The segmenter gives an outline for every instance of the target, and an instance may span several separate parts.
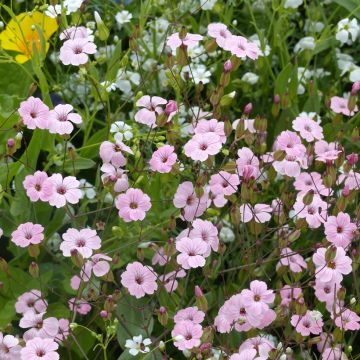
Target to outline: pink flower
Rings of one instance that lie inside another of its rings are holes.
[[[163,247],[160,247],[155,253],[153,256],[152,261],[152,265],[160,264],[158,265],[163,266],[166,264],[170,261],[171,257],[170,255],[165,254],[164,249]]]
[[[58,104],[54,109],[49,112],[49,126],[48,124],[49,132],[51,133],[63,135],[65,134],[69,134],[73,131],[74,127],[72,123],[78,124],[82,123],[82,119],[80,115],[75,113],[72,113],[73,109],[72,105],[66,104],[67,105]]]
[[[63,178],[62,174],[53,174],[49,179],[54,185],[55,190],[53,194],[49,200],[49,204],[58,208],[63,207],[68,203],[73,204],[77,204],[82,195],[81,191],[79,188],[80,183],[74,176],[70,176]]]
[[[170,293],[176,290],[178,286],[178,281],[175,279],[179,278],[182,278],[186,276],[186,272],[182,269],[178,271],[173,271],[164,275],[160,275],[159,279],[164,287],[168,293]]]
[[[304,301],[302,292],[301,288],[295,287],[293,288],[288,285],[285,285],[284,287],[280,289],[281,303],[282,306],[284,306],[288,307],[293,300],[297,301],[299,303],[303,303]]]
[[[244,350],[252,349],[259,353],[259,355],[265,358],[266,359],[268,359],[269,355],[270,352],[275,349],[275,347],[274,343],[265,337],[261,336],[257,336],[248,339],[243,342],[240,347],[239,350],[240,353],[243,353]]]
[[[83,26],[72,26],[62,31],[59,37],[61,41],[62,40],[77,39],[79,38],[84,39],[92,39],[93,37],[88,38],[91,33],[91,30]]]
[[[237,151],[238,158],[236,161],[238,175],[248,180],[251,178],[255,178],[256,179],[259,175],[260,174],[259,169],[259,160],[254,154],[251,149],[247,148],[248,147],[244,147],[242,148]]]
[[[91,310],[91,306],[86,300],[82,299],[71,298],[68,302],[69,309],[73,312],[78,313],[81,315],[87,315]]]
[[[214,194],[221,194],[228,195],[228,196],[238,191],[238,186],[240,183],[239,176],[235,174],[231,174],[225,171],[220,171],[219,173],[211,176],[209,184],[210,186],[211,192]]]
[[[79,276],[75,275],[71,277],[70,281],[70,285],[73,290],[78,290],[80,286],[81,282],[81,278]]]
[[[341,247],[330,247],[326,249],[324,248],[319,248],[313,256],[313,261],[316,267],[315,278],[322,282],[327,282],[332,281],[339,282],[343,280],[343,275],[349,274],[352,270],[352,260],[346,255],[345,250]],[[332,255],[329,260],[327,260],[328,256],[326,255],[329,251],[334,253],[336,256]]]
[[[195,219],[192,224],[193,229],[190,230],[189,236],[191,239],[198,238],[202,239],[206,243],[208,248],[204,255],[206,257],[210,255],[211,249],[214,251],[218,251],[219,243],[218,235],[218,231],[216,227],[210,221],[198,219]]]
[[[336,246],[340,247],[347,248],[351,242],[354,236],[354,232],[355,232],[357,228],[356,224],[352,223],[350,217],[347,213],[339,212],[337,216],[329,216],[324,224],[325,229],[325,233],[327,240]]]
[[[198,238],[193,239],[187,238],[189,237],[185,237],[176,242],[176,249],[181,253],[177,257],[177,262],[185,269],[195,268],[199,267],[203,267],[205,264],[205,260],[204,255],[208,249],[207,244],[202,240]]]
[[[259,50],[256,44],[248,41],[245,37],[232,35],[232,36],[226,38],[224,45],[224,49],[229,51],[234,55],[240,58],[244,59],[248,57],[253,60],[257,59],[259,55]]]
[[[321,319],[315,319],[312,315],[311,311],[307,310],[306,314],[302,316],[297,315],[293,315],[291,318],[291,324],[295,327],[296,331],[302,335],[303,336],[308,336],[311,334],[316,334],[316,335],[320,334],[322,330],[323,322]]]
[[[71,252],[75,250],[79,253],[85,258],[91,257],[94,250],[100,249],[101,245],[101,239],[97,235],[96,231],[88,228],[79,230],[72,228],[70,228],[62,235],[63,241],[60,246],[60,250],[62,251],[64,256],[69,257],[71,256]]]
[[[217,135],[220,137],[221,143],[225,144],[226,140],[226,137],[224,129],[224,122],[218,121],[217,119],[205,120],[207,119],[202,119],[200,120],[199,120],[194,130],[195,135],[196,134],[201,134],[212,133]]]
[[[221,23],[210,23],[208,26],[207,31],[209,36],[216,39],[215,40],[219,47],[223,48],[225,44],[226,40],[232,36],[231,32],[228,30],[227,26]]]
[[[330,103],[330,107],[334,112],[338,114],[342,114],[348,116],[353,116],[358,110],[358,108],[356,104],[354,110],[350,112],[349,108],[348,107],[348,99],[335,96],[331,98]]]
[[[207,160],[210,155],[215,155],[219,153],[221,149],[221,141],[220,137],[216,134],[212,133],[205,133],[203,134],[196,134],[184,145],[184,149],[185,155],[191,158],[192,160],[197,161],[195,160],[203,161]]]
[[[163,108],[159,105],[164,105],[168,102],[166,99],[156,96],[151,97],[148,95],[144,95],[136,102],[136,106],[143,107],[134,116],[136,122],[147,125],[148,126],[154,128],[156,127],[156,117],[164,112]]]
[[[327,211],[327,207],[328,207],[327,203],[322,200],[319,195],[314,195],[312,201],[309,205],[305,205],[303,202],[304,195],[298,195],[296,202],[294,205],[294,211],[297,217],[305,219],[310,228],[316,228],[320,227],[320,225],[326,221]]]
[[[267,357],[257,356],[257,350],[253,349],[245,349],[239,353],[231,355],[230,360],[265,360],[269,358]]]
[[[26,346],[21,350],[21,360],[59,360],[59,355],[56,351],[59,345],[52,339],[35,338],[26,342]]]
[[[60,342],[66,340],[70,333],[70,324],[68,319],[59,319],[58,324],[59,322],[59,328],[58,333],[55,338],[55,341]]]
[[[345,353],[342,352],[341,347],[328,347],[322,352],[321,356],[321,360],[348,360],[348,358]]]
[[[198,324],[194,324],[192,321],[186,320],[175,324],[174,328],[171,333],[171,334],[174,339],[174,345],[180,350],[191,349],[195,347],[199,347],[201,343],[200,339],[203,333],[202,327]],[[182,340],[178,340],[179,337]]]
[[[80,275],[82,280],[86,282],[88,282],[89,281],[91,277],[91,273],[94,273],[95,276],[100,277],[105,275],[109,272],[110,268],[109,261],[112,261],[111,257],[107,256],[103,254],[95,254],[88,260],[86,262],[82,268],[81,271]]]
[[[315,148],[316,160],[323,162],[332,162],[338,158],[338,156],[342,151],[338,149],[338,144],[334,143],[335,142],[329,143],[323,140],[320,140],[315,143]]]
[[[360,317],[354,312],[346,308],[337,308],[335,314],[332,314],[332,318],[335,318],[335,323],[337,327],[344,331],[348,330],[355,331],[360,329]]]
[[[185,46],[191,48],[197,45],[203,38],[204,37],[198,34],[187,33],[185,37],[181,39],[180,40],[179,33],[174,33],[167,38],[166,45],[170,47],[172,50],[176,50],[177,48],[181,46]]]
[[[280,161],[274,161],[273,164],[272,164],[277,173],[281,175],[285,175],[289,177],[298,177],[301,171],[301,168],[307,168],[307,165],[306,158],[301,158],[293,156],[287,155],[286,155],[284,159]]]
[[[142,221],[151,207],[150,199],[148,195],[143,193],[140,189],[130,188],[123,194],[118,195],[115,201],[115,205],[119,212],[119,216],[126,222],[136,221],[140,220]]]
[[[32,175],[27,175],[24,180],[23,183],[27,195],[33,203],[39,200],[47,202],[53,194],[54,186],[52,182],[48,180],[48,175],[43,171],[37,171]]]
[[[272,209],[269,205],[265,204],[257,204],[253,207],[249,204],[241,204],[240,209],[241,221],[245,223],[249,222],[253,219],[258,223],[263,223],[268,221],[271,219],[271,215]]]
[[[323,130],[321,126],[309,116],[301,115],[303,116],[299,116],[293,121],[292,125],[293,129],[299,132],[301,137],[304,139],[308,142],[312,142],[315,140],[319,140],[323,139]]]
[[[302,270],[307,268],[307,265],[302,256],[293,251],[289,248],[283,248],[280,254],[281,258],[278,264],[280,266],[288,266],[292,272],[297,273],[301,272]]]
[[[101,158],[104,163],[110,163],[116,167],[121,167],[125,165],[126,163],[126,159],[123,154],[122,152],[126,152],[132,154],[133,154],[133,152],[129,147],[119,140],[117,140],[113,143],[109,141],[104,141],[100,146],[100,148],[99,153]]]
[[[185,181],[179,185],[175,194],[173,202],[175,207],[181,209],[183,216],[186,221],[192,221],[195,217],[199,217],[204,213],[207,208],[208,197],[205,193],[200,199],[196,197],[195,190],[193,184],[189,181]]]
[[[274,145],[275,149],[275,151],[278,150],[282,150],[288,155],[295,158],[300,157],[304,157],[306,152],[306,148],[305,147],[301,142],[301,138],[294,132],[287,130],[286,131],[282,131],[278,136]]]
[[[41,129],[47,129],[49,112],[49,108],[43,103],[41,99],[35,98],[31,96],[26,100],[20,103],[20,107],[18,110],[24,124],[30,129],[40,128]]]
[[[19,359],[20,355],[20,352],[22,348],[19,344],[19,340],[15,337],[11,335],[5,335],[5,337],[1,331],[0,334],[0,359],[5,360],[15,360]]]
[[[43,233],[44,229],[42,225],[38,224],[34,224],[30,222],[26,222],[28,223],[20,224],[18,227],[11,235],[12,236],[11,241],[20,247],[26,247],[32,244],[40,244],[44,238],[44,234]]]
[[[303,172],[297,176],[294,182],[294,186],[296,190],[298,190],[300,195],[307,194],[311,190],[315,194],[326,196],[328,196],[332,193],[331,189],[325,187],[320,174],[316,172],[307,173]]]
[[[169,145],[164,145],[154,152],[150,161],[149,162],[151,169],[160,173],[168,173],[171,171],[172,167],[176,162],[177,158],[177,154],[174,151],[174,147]]]
[[[156,282],[157,278],[157,274],[154,272],[153,268],[149,266],[145,266],[138,262],[134,262],[127,265],[126,271],[122,273],[121,278],[121,284],[128,289],[129,293],[137,298],[141,298],[147,294],[151,295],[156,291],[158,287]]]
[[[24,314],[19,323],[20,328],[31,328],[25,332],[23,336],[24,340],[28,341],[35,338],[54,338],[58,334],[58,330],[59,326],[58,321],[55,317],[50,317],[43,320],[44,313],[36,314],[32,312],[28,312]]]
[[[332,279],[331,281],[323,282],[319,279],[317,279],[315,283],[314,290],[315,288],[315,295],[319,301],[324,302],[331,307],[337,297],[336,296],[341,287],[340,281],[336,281]]]
[[[345,184],[344,191],[346,187],[347,189],[348,190],[352,190],[356,189],[359,190],[360,188],[360,174],[351,170],[349,172],[345,174],[341,174],[339,177],[338,182],[341,183],[345,180],[344,186]]]
[[[113,165],[109,163],[106,163],[102,165],[101,170],[101,171],[105,173],[101,175],[102,180],[104,184],[105,185],[110,183],[113,184],[113,188],[115,192],[122,192],[126,191],[129,187],[128,177],[124,170]]]
[[[59,58],[61,62],[65,65],[72,65],[77,66],[88,63],[89,58],[88,54],[95,54],[97,50],[96,45],[92,42],[85,38],[76,38],[70,39],[65,41],[60,49],[60,53]]]
[[[15,308],[17,313],[22,314],[24,314],[28,312],[38,313],[42,313],[46,311],[47,307],[47,303],[42,297],[42,293],[38,290],[32,290],[24,293],[17,298],[17,302],[15,304]]]
[[[174,323],[178,323],[182,321],[190,321],[194,323],[195,324],[199,324],[203,321],[205,317],[205,313],[204,312],[199,310],[198,307],[194,306],[195,307],[188,307],[184,309],[179,310],[175,315],[174,318]]]
[[[268,304],[274,303],[275,295],[272,290],[267,290],[267,284],[262,281],[255,280],[250,283],[250,290],[246,289],[242,290],[241,294],[242,294],[245,306],[247,306],[249,312],[251,312],[255,315],[259,315],[268,310]]]

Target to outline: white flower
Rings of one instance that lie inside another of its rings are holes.
[[[319,33],[324,29],[325,25],[321,22],[312,21],[308,19],[306,19],[304,27],[305,32],[308,33],[313,33],[311,32]]]
[[[133,16],[132,15],[129,11],[125,10],[118,12],[115,16],[116,21],[119,27],[122,27],[122,25],[130,22]]]
[[[105,82],[101,82],[100,85],[105,88],[106,92],[110,93],[111,91],[115,91],[117,87],[116,83],[112,83],[108,81],[103,81]]]
[[[349,78],[351,82],[360,81],[360,67],[356,66],[355,67],[351,72],[350,70],[349,77]]]
[[[233,231],[230,227],[224,226],[221,230],[219,235],[223,242],[231,242],[235,240],[235,235]]]
[[[110,132],[115,134],[114,136],[116,140],[123,141],[124,139],[126,140],[130,140],[133,136],[132,130],[131,126],[130,126],[126,124],[122,121],[116,121],[111,125]]]
[[[90,200],[95,198],[96,196],[96,192],[93,185],[88,182],[84,179],[80,179],[79,182],[80,182],[79,189],[80,189],[82,194],[81,198],[84,198],[85,196]]]
[[[215,4],[217,0],[200,0],[200,5],[202,10],[212,10],[215,5]]]
[[[185,73],[188,73],[189,79],[191,79],[195,84],[199,84],[201,81],[204,85],[205,84],[209,83],[211,75],[211,73],[205,66],[201,64],[202,65],[194,66],[190,70],[189,66],[187,66],[183,67],[181,74],[184,80],[185,80],[185,76],[184,78]]]
[[[295,45],[294,50],[295,53],[300,52],[307,49],[313,50],[315,47],[315,41],[314,37],[308,36],[310,37],[305,37],[299,40],[297,44]]]
[[[52,18],[57,18],[57,16],[62,14],[62,6],[60,4],[54,5],[56,6],[49,5],[46,11],[45,10],[45,15],[46,15]],[[67,9],[67,14],[68,16],[69,12]]]
[[[124,93],[128,95],[132,95],[132,84],[137,85],[141,84],[140,83],[140,76],[138,73],[129,71],[125,72],[124,71],[123,69],[120,69],[117,74],[115,82],[117,87]]]
[[[127,339],[125,345],[126,348],[130,349],[129,352],[132,356],[137,356],[139,352],[140,353],[146,353],[150,352],[150,348],[147,346],[151,344],[151,340],[148,338],[144,339],[143,341],[142,336],[143,335],[137,335],[139,336],[134,336],[133,339]]]
[[[252,85],[256,84],[259,78],[259,76],[254,73],[250,72],[247,72],[242,76],[241,80],[251,85]]]
[[[314,311],[310,311],[310,315],[311,317],[314,321],[318,321],[322,319],[322,313],[316,310],[312,310]]]
[[[346,44],[351,45],[357,38],[359,34],[359,29],[360,31],[359,25],[356,19],[352,19],[351,21],[347,18],[340,20],[337,27],[336,39],[340,41],[342,45]]]
[[[284,8],[290,8],[295,9],[299,7],[299,6],[303,4],[303,0],[286,0],[285,5],[284,3]]]
[[[64,0],[63,3],[63,4],[67,9],[69,14],[75,12],[80,9],[81,6],[83,2],[83,0]]]

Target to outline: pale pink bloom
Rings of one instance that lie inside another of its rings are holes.
[[[214,195],[212,192],[210,195],[209,193],[209,200],[212,201],[217,208],[221,208],[225,206],[228,201],[224,196],[223,194],[218,194]]]
[[[359,330],[360,328],[360,317],[354,312],[349,309],[345,308],[337,308],[335,314],[332,314],[332,318],[333,318],[337,327],[344,331],[348,330],[353,331]]]
[[[174,151],[174,147],[169,145],[164,145],[157,150],[153,153],[150,161],[149,162],[151,169],[160,173],[168,173],[171,171],[172,167],[176,162],[177,158],[177,154]]]
[[[331,280],[332,281],[323,282],[318,279],[317,279],[315,283],[314,290],[315,288],[315,295],[319,301],[324,302],[326,303],[328,307],[332,307],[333,304],[337,297],[338,296],[336,296],[341,287],[341,285],[339,281]]]
[[[280,289],[281,303],[282,306],[284,306],[288,307],[293,300],[297,302],[302,303],[304,302],[303,296],[301,288],[295,287],[293,288],[288,285],[285,285],[284,287]]]
[[[203,120],[199,120],[194,130],[195,135],[196,134],[201,134],[212,133],[218,135],[220,138],[221,143],[225,144],[226,140],[226,137],[224,129],[224,122],[219,121],[216,119],[209,119],[211,120],[201,119]]]
[[[64,40],[75,39],[79,38],[91,40],[93,38],[91,37],[89,38],[91,31],[87,28],[83,26],[72,26],[68,28],[61,32],[60,37],[59,35],[60,40]]]
[[[26,191],[27,195],[33,203],[39,200],[47,202],[52,196],[54,190],[54,186],[52,182],[48,180],[48,175],[43,171],[37,171],[32,175],[27,175],[23,181],[23,185]]]
[[[73,312],[78,313],[81,315],[87,315],[91,310],[91,306],[85,299],[81,299],[71,298],[68,302],[69,309]]]
[[[299,194],[305,194],[312,190],[316,194],[325,196],[329,196],[332,192],[332,190],[324,186],[322,179],[320,174],[316,172],[306,173],[308,172],[303,172],[295,178],[294,185],[295,189],[299,191]]]
[[[298,116],[293,122],[292,125],[293,129],[299,132],[301,137],[307,141],[308,142],[312,142],[315,140],[319,140],[323,139],[323,130],[321,126],[309,116],[307,115],[300,115],[302,116]]]
[[[21,102],[18,111],[21,117],[24,124],[30,129],[40,128],[41,129],[47,129],[49,112],[49,108],[43,103],[41,99],[30,96],[27,100]]]
[[[78,124],[82,124],[82,119],[80,115],[72,112],[74,107],[66,103],[65,105],[59,104],[54,109],[49,112],[49,121],[48,128],[50,133],[58,134],[62,135],[69,134],[73,131],[74,127],[72,123]]]
[[[187,33],[185,37],[182,39],[180,39],[179,33],[174,33],[167,38],[166,45],[170,47],[172,50],[176,50],[177,48],[181,46],[185,46],[191,48],[197,45],[203,38],[204,37],[198,34]]]
[[[210,189],[212,193],[216,195],[217,194],[230,195],[238,191],[238,186],[240,183],[239,176],[235,174],[231,174],[225,171],[221,171],[217,174],[215,174],[211,176],[209,183]]]
[[[252,205],[248,204],[242,204],[240,207],[240,211],[241,221],[245,223],[246,223],[254,219],[255,222],[259,223],[263,223],[268,221],[271,219],[271,215],[272,209],[269,205],[265,204],[257,204],[253,207]]]
[[[176,249],[181,253],[177,257],[177,263],[181,265],[185,269],[195,268],[199,267],[203,267],[205,264],[205,260],[204,255],[208,249],[207,244],[202,240],[198,238],[191,239],[187,237],[185,237],[176,242]]]
[[[182,321],[190,321],[194,323],[195,324],[199,324],[203,321],[205,317],[205,313],[202,311],[198,309],[199,308],[195,306],[193,307],[188,307],[184,309],[179,310],[174,316],[174,323],[178,323]]]
[[[305,219],[310,228],[316,228],[320,227],[322,223],[326,222],[327,211],[327,207],[328,207],[327,203],[322,200],[319,195],[314,195],[312,201],[309,205],[305,205],[303,202],[304,195],[298,195],[295,203],[293,207],[295,213],[297,217]]]
[[[141,298],[147,294],[151,295],[157,290],[158,286],[156,282],[157,278],[157,274],[154,272],[153,268],[149,266],[145,266],[138,262],[135,262],[127,264],[126,271],[124,271],[121,276],[121,284],[128,289],[129,293],[137,298]]]
[[[329,281],[341,282],[343,278],[343,275],[348,275],[352,270],[352,261],[350,257],[346,256],[345,250],[341,247],[327,248],[327,249],[323,248],[319,248],[313,256],[313,261],[316,267],[315,278],[322,282],[331,282]],[[326,252],[328,251],[335,252],[335,256],[333,259],[326,261]]]
[[[115,140],[115,144],[109,141],[104,141],[100,146],[99,154],[101,158],[104,163],[110,163],[116,167],[121,167],[126,165],[126,159],[123,154],[123,152],[130,153],[128,154],[133,154],[133,151],[129,147],[119,140]]]
[[[179,185],[173,199],[174,206],[177,208],[182,209],[182,215],[186,221],[192,221],[195,217],[199,217],[204,213],[207,208],[208,196],[207,198],[206,192],[200,199],[196,196],[193,184],[189,181],[185,181]]]
[[[17,298],[17,302],[15,304],[15,308],[17,313],[22,314],[24,314],[28,312],[38,313],[42,313],[46,311],[47,307],[47,303],[42,297],[42,293],[38,290],[32,290],[24,293]]]
[[[344,182],[345,188],[346,188],[349,190],[355,190],[353,189],[360,190],[360,173],[350,170],[348,173],[340,175],[338,181],[339,184],[343,182],[345,179],[345,184]]]
[[[320,335],[320,342],[316,343],[318,344],[316,345],[319,352],[320,353],[324,352],[323,351],[331,346],[333,342],[333,335],[330,333],[322,332]]]
[[[275,295],[271,289],[267,290],[267,284],[262,281],[255,280],[250,283],[250,289],[244,289],[241,293],[243,297],[244,303],[247,307],[249,311],[255,315],[259,315],[268,310],[268,304],[274,303]]]
[[[232,36],[227,37],[224,44],[224,49],[229,51],[234,55],[240,58],[244,59],[247,57],[253,60],[257,59],[259,55],[259,50],[258,46],[254,43],[248,41],[245,37],[232,35]]]
[[[62,319],[59,319],[58,324],[59,322],[59,328],[58,333],[55,338],[55,341],[60,342],[61,342],[67,339],[67,338],[70,334],[70,323],[68,319]]]
[[[321,356],[321,360],[348,360],[348,359],[347,355],[343,352],[342,352],[341,348],[337,347],[328,347],[322,352]]]
[[[1,331],[0,334],[0,359],[5,360],[18,360],[20,357],[20,352],[22,348],[19,344],[19,339],[11,335],[5,335],[5,337]]]
[[[297,315],[293,315],[291,318],[291,324],[295,327],[296,331],[302,335],[303,336],[308,336],[311,334],[319,335],[320,334],[322,330],[323,322],[321,319],[314,319],[311,313],[311,311],[307,310],[306,314],[302,316]]]
[[[271,207],[273,210],[274,215],[275,215],[279,216],[283,211],[284,205],[281,199],[279,198],[277,198],[272,200]]]
[[[186,276],[186,272],[182,269],[178,271],[173,271],[164,275],[160,275],[159,279],[165,288],[168,293],[170,293],[176,290],[178,286],[178,283],[177,278],[182,278]]]
[[[338,144],[334,143],[335,142],[328,143],[324,140],[320,140],[320,141],[315,142],[315,149],[314,149],[316,156],[316,160],[323,162],[332,162],[337,159],[339,155],[339,154],[343,151],[339,150]]]
[[[81,278],[79,276],[75,275],[71,277],[70,281],[70,285],[73,290],[78,290],[80,286],[81,282]]]
[[[97,235],[96,231],[88,228],[83,229],[79,230],[72,228],[70,228],[62,235],[63,241],[60,245],[60,249],[65,257],[70,257],[73,250],[75,250],[85,258],[91,257],[94,250],[100,249],[101,245],[101,239]]]
[[[265,360],[269,357],[257,356],[257,351],[254,349],[244,349],[244,350],[236,354],[231,355],[230,360]]]
[[[249,173],[250,171],[250,176],[256,179],[259,175],[260,174],[259,169],[259,160],[254,154],[251,149],[247,148],[248,147],[244,147],[242,148],[237,151],[238,158],[236,161],[238,175],[244,177],[249,178]]]
[[[275,151],[280,150],[284,151],[285,153],[291,157],[297,158],[299,157],[301,158],[305,156],[306,150],[305,146],[301,143],[301,138],[294,132],[287,130],[286,131],[282,131],[278,136],[276,140],[274,145]]]
[[[357,228],[356,224],[352,223],[349,214],[341,212],[339,212],[337,216],[329,216],[324,224],[325,229],[325,233],[327,240],[336,246],[340,246],[344,248],[347,248],[351,242],[354,236],[354,232],[355,232]]]
[[[225,24],[219,23],[210,23],[207,28],[207,32],[210,37],[215,38],[216,42],[217,43],[219,47],[223,48],[225,44],[226,39],[231,37],[232,35]]]
[[[96,45],[92,42],[85,38],[77,38],[71,39],[65,41],[60,49],[60,53],[59,58],[61,62],[65,65],[72,65],[77,66],[88,63],[89,58],[88,54],[95,54],[97,50]]]
[[[20,224],[16,230],[12,232],[11,237],[11,241],[20,247],[26,247],[32,244],[40,244],[44,238],[44,232],[43,234],[44,229],[42,225],[38,224],[33,224],[32,222],[28,222],[23,224]]]
[[[192,239],[197,238],[202,239],[207,245],[207,250],[204,255],[206,257],[210,255],[211,249],[214,251],[218,251],[219,244],[218,233],[218,229],[210,221],[198,219],[195,219],[192,224],[192,228],[189,233],[189,237]]]
[[[331,98],[330,103],[330,107],[334,112],[338,114],[342,114],[348,116],[353,116],[358,110],[358,108],[356,104],[354,110],[350,112],[349,108],[348,107],[348,99],[339,97],[337,96],[335,96]]]
[[[136,122],[147,125],[148,126],[154,128],[156,127],[156,117],[164,112],[163,108],[160,106],[166,104],[167,100],[163,98],[156,96],[151,97],[148,95],[144,95],[136,102],[136,106],[143,107],[134,116]]]
[[[82,280],[86,282],[90,280],[92,272],[96,277],[100,277],[105,275],[109,272],[110,268],[109,262],[112,260],[111,257],[107,256],[103,254],[99,253],[94,255],[88,260],[86,262],[82,268],[80,274]]]
[[[73,176],[64,177],[60,174],[54,174],[48,179],[53,183],[54,187],[54,192],[49,200],[49,204],[58,208],[64,207],[68,203],[73,204],[77,204],[82,195],[81,191],[79,188],[80,182]]]
[[[200,339],[203,333],[202,327],[198,324],[195,324],[191,321],[187,320],[175,324],[174,328],[171,333],[171,334],[174,339],[174,346],[180,350],[191,349],[195,347],[199,347],[201,343]],[[181,337],[181,340],[178,340],[177,337]]]
[[[221,141],[220,137],[216,134],[212,133],[206,133],[202,134],[196,134],[184,145],[184,149],[185,155],[189,157],[195,161],[206,161],[210,155],[215,155],[219,153],[221,149]]]
[[[23,336],[24,340],[28,341],[34,338],[54,338],[58,334],[58,330],[59,326],[58,321],[55,317],[50,317],[43,320],[44,313],[36,314],[32,312],[28,312],[23,315],[24,316],[20,319],[19,326],[24,329],[31,328],[25,332]]]
[[[280,266],[288,266],[292,272],[297,273],[301,272],[303,269],[307,269],[307,265],[303,257],[299,254],[293,251],[289,248],[283,248],[280,254],[281,258],[277,266],[277,268]]]
[[[158,265],[163,266],[166,264],[170,261],[171,257],[170,255],[166,255],[163,247],[160,247],[155,253],[152,258],[152,265],[160,264]]]
[[[26,342],[25,347],[21,351],[21,360],[58,360],[60,359],[59,355],[56,351],[59,345],[52,339],[46,338],[35,338]]]
[[[301,171],[301,168],[307,168],[307,166],[305,158],[300,158],[288,155],[286,155],[284,159],[280,161],[274,161],[273,164],[272,164],[277,173],[281,175],[285,175],[289,177],[298,177]]]
[[[241,345],[239,349],[239,353],[242,353],[244,350],[253,349],[257,351],[261,357],[264,357],[264,359],[268,359],[269,354],[275,347],[274,343],[268,339],[262,336],[258,336],[247,339]]]
[[[151,206],[150,197],[139,189],[129,188],[126,193],[118,195],[115,200],[115,205],[119,212],[119,216],[126,222],[136,221],[140,220],[142,221],[145,217],[147,212],[150,210]]]
[[[109,184],[109,183],[113,184],[113,188],[115,192],[122,192],[126,191],[129,187],[128,177],[124,170],[109,163],[104,163],[106,164],[103,164],[100,170],[105,173],[101,175],[101,177],[104,184]]]

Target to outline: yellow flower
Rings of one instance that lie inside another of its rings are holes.
[[[51,18],[40,12],[35,11],[31,13],[22,13],[16,16],[16,20],[12,18],[7,25],[5,30],[0,33],[0,41],[2,49],[13,51],[19,53],[15,58],[17,62],[22,64],[31,59],[34,53],[33,45],[34,43],[40,53],[41,47],[41,40],[38,32],[35,26],[36,25],[42,30],[46,43],[46,52],[48,51],[49,45],[48,41],[52,34],[57,30],[58,26],[56,19]]]

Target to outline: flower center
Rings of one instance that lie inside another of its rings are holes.
[[[86,243],[87,242],[83,239],[78,239],[76,242],[76,246],[79,247],[84,247]]]
[[[337,229],[337,233],[342,233],[343,232],[343,228],[340,226],[338,226]]]
[[[188,205],[192,205],[194,203],[194,199],[193,196],[189,196],[187,199],[186,204]]]
[[[336,263],[333,261],[329,261],[327,265],[329,268],[334,269],[336,268]]]
[[[131,202],[129,206],[130,206],[131,209],[137,209],[138,208],[138,204],[134,202]]]
[[[200,144],[200,149],[204,151],[208,148],[208,145],[206,144]]]
[[[61,195],[64,195],[66,192],[66,188],[63,186],[59,186],[57,189],[57,193]]]
[[[39,357],[42,357],[46,355],[45,351],[41,349],[39,349],[36,351],[36,355]]]
[[[40,184],[36,184],[35,186],[35,190],[37,191],[41,191],[41,185]]]
[[[141,285],[143,282],[143,278],[140,276],[136,276],[135,278],[135,282],[139,285]]]
[[[186,334],[185,339],[187,340],[191,340],[192,338],[192,334]]]
[[[259,302],[261,298],[260,299],[260,295],[256,294],[255,296],[254,294],[254,301]]]
[[[82,53],[82,49],[78,47],[74,49],[74,54],[81,54]]]

